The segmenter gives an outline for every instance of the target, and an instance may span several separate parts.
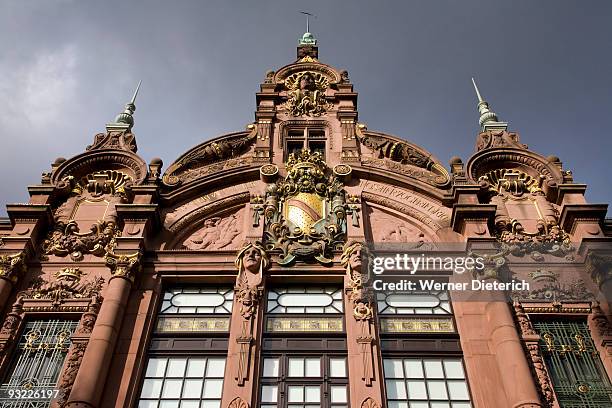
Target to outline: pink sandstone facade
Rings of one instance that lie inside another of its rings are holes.
[[[0,406],[105,407],[343,407],[364,408],[453,407],[500,408],[612,406],[612,341],[610,296],[612,281],[612,228],[605,218],[607,206],[585,202],[585,185],[576,183],[557,157],[544,157],[528,149],[479,96],[480,128],[474,153],[466,162],[453,157],[448,168],[427,151],[403,139],[372,131],[358,120],[357,95],[347,74],[319,61],[316,40],[306,33],[299,43],[297,61],[267,74],[256,97],[255,121],[241,131],[221,136],[191,148],[163,171],[160,158],[147,163],[138,155],[133,127],[134,100],[82,153],[69,159],[57,159],[38,185],[29,186],[30,203],[7,205],[8,219],[0,221],[0,374],[2,378]],[[461,293],[441,291],[412,297],[375,291],[368,270],[373,254],[433,250],[437,244],[452,245],[455,251],[483,256],[486,268],[459,276],[439,271],[431,272],[439,281],[477,280],[496,283],[522,278],[531,284],[529,292],[495,293],[490,298],[461,300]],[[56,391],[57,395],[28,402],[14,393],[19,390]]]

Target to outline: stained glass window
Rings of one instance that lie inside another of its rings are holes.
[[[267,312],[274,314],[289,314],[294,313],[298,314],[313,313],[336,314],[342,314],[343,310],[342,289],[337,287],[289,287],[287,288],[273,288],[268,291],[268,298]]]
[[[382,315],[391,314],[415,314],[419,315],[428,314],[452,314],[448,293],[445,291],[419,292],[402,293],[392,292],[388,293],[377,291],[377,298],[378,313]]]
[[[160,314],[231,314],[234,291],[232,287],[206,287],[202,288],[194,287],[179,287],[169,289],[164,294]]]

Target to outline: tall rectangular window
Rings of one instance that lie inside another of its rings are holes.
[[[165,356],[161,357],[151,357],[148,362],[138,408],[220,408],[225,366],[225,357],[206,357],[202,356],[192,357],[174,357]]]
[[[26,322],[6,378],[0,387],[0,407],[47,407],[50,401],[58,395],[51,392],[55,387],[71,343],[70,339],[78,324],[78,321],[60,320],[37,320]],[[31,390],[39,397],[27,399],[27,404],[21,406],[21,401],[14,398],[16,392],[21,392]]]
[[[233,305],[234,289],[228,286],[177,286],[168,288],[164,291],[150,348],[151,354],[148,359],[137,408],[219,408],[221,403],[229,330],[229,323]]]
[[[460,358],[385,358],[383,362],[388,408],[471,408],[470,398],[462,362]]]
[[[296,408],[319,408],[323,406],[334,408],[347,408],[349,399],[348,394],[347,362],[345,356],[320,354],[320,355],[288,355],[264,357],[261,377],[262,381],[260,393],[261,408],[275,408],[279,407]]]

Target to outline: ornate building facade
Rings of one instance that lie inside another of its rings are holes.
[[[612,229],[605,218],[607,206],[586,203],[584,184],[577,184],[556,156],[545,157],[528,149],[477,93],[480,123],[475,152],[466,162],[453,157],[448,168],[427,151],[403,139],[372,131],[358,120],[357,95],[347,73],[320,62],[315,38],[305,33],[294,63],[267,73],[256,98],[255,121],[242,130],[194,146],[164,170],[160,158],[147,163],[137,154],[136,137],[133,133],[135,98],[80,155],[55,160],[38,185],[29,186],[30,202],[7,205],[8,219],[0,220],[0,407],[37,407],[248,408],[252,407],[453,408],[612,407],[612,331],[611,327]],[[493,293],[489,298],[464,299],[456,290],[384,291],[374,289],[370,266],[375,254],[441,252],[482,256],[484,267],[459,276],[440,269],[416,274],[443,283],[466,279],[489,283],[529,281],[530,290]]]

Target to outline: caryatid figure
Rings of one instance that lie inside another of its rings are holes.
[[[346,287],[348,298],[353,302],[354,306],[353,314],[357,320],[371,319],[373,314],[371,302],[371,297],[369,293],[369,288],[364,287],[369,280],[369,271],[370,253],[368,248],[362,242],[350,242],[345,245],[345,248],[340,260],[342,265],[346,268],[348,279]]]
[[[253,316],[257,309],[262,290],[263,272],[270,267],[270,259],[261,243],[256,242],[254,243],[249,243],[240,250],[237,256],[235,263],[238,269],[238,273],[235,287],[237,299],[241,304],[241,308],[240,312],[245,319],[249,319]]]

